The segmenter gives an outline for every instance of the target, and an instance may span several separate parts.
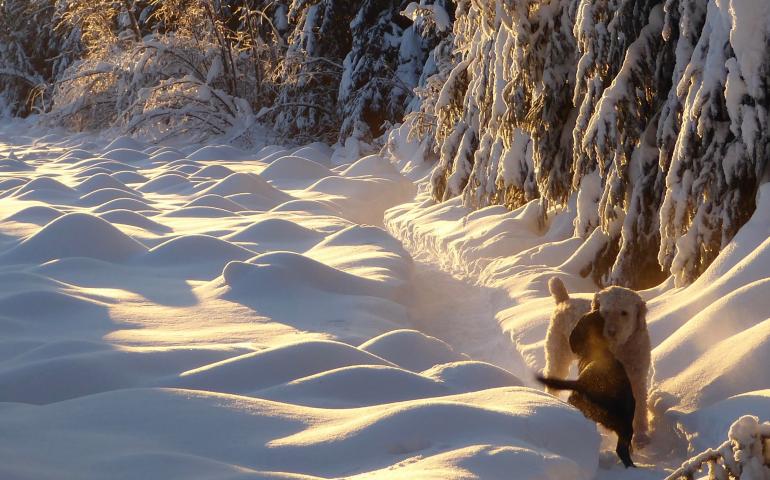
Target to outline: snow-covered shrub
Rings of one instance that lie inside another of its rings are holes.
[[[109,2],[98,9],[99,1],[91,5],[76,1],[62,20],[68,25],[76,25],[83,31],[83,41],[88,48],[87,57],[74,65],[55,83],[50,121],[77,129],[94,129],[112,126],[157,139],[181,135],[201,137],[226,134],[234,128],[243,129],[253,122],[252,108],[270,103],[277,93],[270,79],[274,74],[282,38],[274,23],[263,10],[205,0],[153,0],[140,9],[136,3]]]
[[[0,3],[0,112],[5,111],[10,114],[25,115],[36,110],[45,110],[48,105],[48,87],[51,81],[61,75],[66,68],[82,54],[79,30],[66,25],[56,28],[66,10],[66,2],[57,2],[53,0],[7,0]]]
[[[729,429],[727,441],[715,449],[709,449],[689,459],[678,469],[668,476],[666,480],[693,480],[706,467],[709,480],[764,480],[770,478],[770,422],[760,423],[758,417],[747,415],[735,421]]]
[[[139,133],[158,140],[182,134],[195,137],[224,134],[232,128],[250,121],[251,113],[248,102],[228,93],[228,78],[224,75],[218,47],[210,44],[207,48],[187,38],[167,35],[156,37],[147,37],[126,50],[116,50],[103,59],[88,59],[79,62],[57,83],[53,97],[54,106],[49,116],[50,121],[80,130],[98,129],[108,125],[119,127],[130,133]]]

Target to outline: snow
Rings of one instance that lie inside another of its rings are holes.
[[[284,187],[305,188],[319,179],[327,177],[333,174],[329,169],[322,165],[313,161],[300,156],[290,155],[275,160],[260,173],[261,177],[269,181],[274,185]]]
[[[431,368],[432,366],[462,360],[463,356],[457,353],[446,343],[438,339],[414,330],[395,330],[374,338],[360,345],[361,349],[390,360],[404,369],[417,372]]]
[[[411,158],[390,158],[384,151],[329,170],[330,148],[315,144],[299,149],[271,147],[252,153],[224,145],[191,145],[180,151],[160,146],[154,149],[128,137],[55,138],[11,122],[0,126],[0,157],[13,149],[29,168],[11,172],[0,183],[0,403],[0,477],[17,479],[78,478],[242,478],[629,479],[661,479],[691,454],[752,433],[748,414],[767,421],[770,377],[762,366],[770,362],[768,186],[759,191],[757,212],[696,283],[676,289],[672,280],[644,293],[653,343],[655,431],[651,448],[633,453],[641,469],[624,471],[614,455],[612,438],[568,404],[537,389],[531,374],[543,367],[543,339],[553,304],[547,289],[548,278],[558,274],[572,295],[588,299],[596,287],[580,273],[601,239],[573,237],[580,199],[552,210],[542,225],[536,201],[511,212],[498,205],[471,211],[457,198],[437,204],[427,194],[428,172]]]

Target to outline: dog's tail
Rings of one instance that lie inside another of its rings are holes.
[[[566,380],[560,379],[550,378],[540,375],[536,375],[536,380],[548,387],[554,390],[579,390],[578,382],[574,380]]]
[[[603,408],[609,408],[608,399],[598,395],[592,392],[583,385],[580,385],[577,380],[567,380],[557,379],[536,375],[536,380],[543,384],[551,390],[570,390],[578,393],[593,403]]]
[[[555,300],[557,304],[569,301],[570,297],[561,279],[555,276],[549,280],[548,284],[549,290],[551,294]]]

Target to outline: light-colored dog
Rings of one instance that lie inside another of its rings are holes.
[[[592,304],[592,310],[598,310],[605,320],[604,335],[609,343],[610,350],[623,365],[629,378],[636,405],[634,420],[634,443],[640,447],[649,443],[649,427],[647,414],[648,380],[651,362],[651,344],[646,319],[646,304],[635,291],[623,287],[611,286],[595,294]]]
[[[587,299],[570,298],[568,293],[562,281],[557,277],[552,277],[549,282],[549,289],[557,305],[552,314],[545,340],[545,365],[544,376],[549,378],[566,379],[569,373],[570,366],[577,358],[571,350],[569,340],[570,334],[581,317],[591,310],[591,301]],[[557,391],[546,386],[546,392],[556,395]]]
[[[552,316],[546,338],[546,361],[545,376],[564,379],[568,375],[570,366],[575,357],[570,348],[569,337],[580,317],[589,311],[598,311],[604,319],[604,336],[608,341],[610,350],[622,364],[630,381],[636,405],[634,420],[634,443],[641,448],[649,442],[649,427],[647,413],[648,379],[651,360],[651,345],[646,320],[646,304],[635,291],[621,287],[611,286],[596,293],[592,301],[570,298],[562,281],[554,276],[549,282],[549,289],[556,302],[556,307]]]

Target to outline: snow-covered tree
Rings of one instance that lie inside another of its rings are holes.
[[[318,138],[335,141],[340,123],[336,107],[338,92],[343,68],[342,63],[352,44],[350,23],[358,10],[358,2],[350,0],[295,0],[289,5],[289,24],[296,25],[288,38],[287,51],[275,79],[280,83],[278,95],[267,118],[273,119],[277,130],[284,135],[295,140]]]
[[[404,30],[408,25],[408,20],[399,14],[400,0],[365,0],[351,24],[352,46],[344,61],[338,97],[342,122],[341,131],[342,137],[353,137],[367,141],[382,135],[385,122],[402,114],[407,100],[415,83],[407,83],[395,73],[399,62],[399,51],[402,44]]]
[[[770,12],[757,10],[749,3],[733,2],[724,6],[710,1],[706,7],[705,21],[693,49],[677,49],[677,65],[685,65],[674,96],[669,97],[670,111],[677,112],[681,122],[677,127],[666,178],[666,192],[661,211],[661,243],[659,262],[676,276],[678,285],[690,282],[705,269],[754,211],[756,191],[768,161],[768,92],[770,68],[769,33]],[[665,152],[665,140],[673,136],[669,127],[660,129]]]
[[[532,144],[514,154],[520,157],[526,155],[526,151],[531,150],[532,166],[520,162],[515,172],[525,169],[534,170],[537,190],[522,181],[511,184],[518,190],[523,190],[524,195],[515,207],[539,195],[543,200],[542,211],[546,212],[550,204],[566,204],[571,192],[571,131],[576,113],[571,102],[571,97],[575,84],[575,56],[576,45],[572,30],[575,2],[570,0],[551,0],[546,2],[524,1],[511,15],[510,25],[505,24],[515,35],[515,45],[512,54],[512,64],[513,76],[506,87],[506,100],[511,113],[508,119],[513,126],[529,133],[532,139]],[[512,146],[521,135],[507,129],[505,135]]]
[[[584,238],[600,227],[605,244],[582,272],[593,277],[598,284],[617,283],[639,288],[653,286],[671,272],[682,285],[701,273],[753,212],[757,186],[768,174],[769,14],[763,3],[707,0],[587,0],[536,2],[521,0],[501,3],[460,3],[453,33],[455,60],[440,89],[432,86],[432,98],[422,100],[436,113],[435,148],[439,153],[432,179],[433,196],[439,201],[462,194],[465,205],[478,208],[494,202],[512,208],[539,197],[544,211],[578,193],[575,233]],[[414,130],[433,131],[416,121]]]
[[[342,121],[340,138],[354,137],[368,142],[384,133],[385,124],[402,119],[414,94],[413,89],[418,86],[422,72],[431,51],[436,47],[442,33],[451,27],[449,16],[443,3],[425,4],[410,3],[402,12],[404,3],[396,0],[365,0],[351,24],[352,47],[344,62],[344,69],[338,97]]]

